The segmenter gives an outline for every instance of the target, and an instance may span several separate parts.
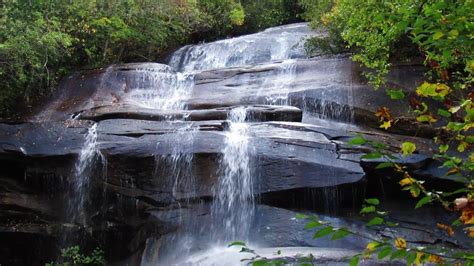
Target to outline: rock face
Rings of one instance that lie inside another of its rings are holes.
[[[210,224],[210,204],[220,180],[226,171],[223,166],[227,156],[238,154],[244,148],[249,164],[243,166],[237,157],[234,164],[251,169],[253,196],[265,205],[259,205],[251,234],[256,236],[252,241],[267,247],[317,247],[334,254],[330,262],[345,261],[342,257],[365,248],[366,242],[351,237],[343,242],[315,241],[301,230],[303,224],[292,220],[293,212],[277,208],[316,210],[339,214],[358,206],[367,195],[377,194],[379,187],[398,181],[399,176],[391,172],[382,172],[382,180],[376,166],[378,161],[361,161],[360,157],[371,149],[347,144],[350,139],[360,133],[370,140],[382,142],[393,152],[398,152],[402,142],[407,139],[417,144],[417,154],[399,161],[430,182],[435,179],[442,186],[457,183],[444,179],[432,158],[432,142],[427,137],[434,134],[430,128],[412,122],[404,107],[407,103],[395,103],[387,99],[382,91],[373,91],[360,76],[360,69],[346,56],[305,59],[300,40],[319,34],[311,31],[305,23],[273,28],[258,34],[207,44],[183,47],[171,57],[171,66],[155,63],[141,63],[110,66],[104,69],[78,73],[67,78],[61,84],[57,94],[31,121],[13,124],[0,124],[0,166],[9,170],[0,176],[0,223],[0,238],[5,242],[0,249],[0,264],[28,264],[51,261],[66,244],[65,235],[78,235],[78,241],[89,250],[99,245],[105,250],[109,261],[121,264],[153,264],[159,261],[176,262],[176,258],[166,258],[177,246],[166,246],[167,239],[178,236],[185,246],[190,223],[200,226]],[[85,178],[92,186],[83,205],[87,212],[84,222],[70,221],[64,213],[79,178]],[[379,131],[373,114],[380,105],[388,106],[394,115],[406,116],[395,132],[408,135],[415,131],[422,137],[407,137]],[[419,66],[399,66],[390,75],[390,82],[410,94],[421,77]],[[89,151],[87,146],[91,126],[96,129],[94,152],[100,153],[101,161],[89,161],[90,175],[84,177],[77,173],[77,165]],[[347,220],[328,217],[338,224],[361,228],[360,218]],[[31,256],[22,257],[18,251],[31,248],[24,243],[37,246]],[[210,261],[208,252],[202,256],[187,258],[195,262]],[[228,148],[234,139],[243,139],[232,150]],[[213,230],[204,226],[195,229],[194,233]],[[204,233],[196,245],[210,241]],[[438,241],[438,237],[424,236],[422,241]],[[56,243],[45,248],[45,243]]]

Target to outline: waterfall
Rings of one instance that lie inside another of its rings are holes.
[[[97,160],[100,160],[105,167],[105,159],[98,148],[98,143],[97,124],[95,124],[90,128],[89,128],[86,136],[84,145],[80,152],[79,157],[75,165],[74,174],[74,179],[72,183],[72,195],[68,203],[67,213],[69,222],[77,222],[83,225],[87,225],[87,219],[85,209],[86,202],[89,196],[90,186],[90,180],[94,172],[94,170]]]
[[[170,70],[166,71],[157,71],[154,69],[140,69],[138,72],[139,77],[138,84],[138,88],[131,90],[127,97],[127,101],[135,105],[143,107],[167,111],[168,110],[184,110],[185,108],[184,102],[189,98],[194,82],[194,76],[189,73],[185,73],[175,72]]]
[[[155,177],[159,178],[165,182],[165,187],[171,188],[171,195],[172,200],[176,200],[178,198],[183,198],[187,201],[194,198],[196,189],[195,184],[196,184],[193,173],[193,153],[188,150],[193,146],[195,129],[192,123],[188,123],[173,132],[173,135],[176,135],[176,141],[173,145],[171,154],[159,155],[155,155]],[[156,148],[157,152],[160,148],[160,143],[157,143]]]
[[[197,45],[185,46],[174,53],[171,58],[169,64],[180,71],[191,72],[197,70],[206,70],[219,68],[252,65],[291,58],[305,58],[304,41],[308,38],[317,34],[310,29],[305,22],[295,24],[271,28],[261,32],[219,41]]]
[[[225,147],[222,151],[223,155],[220,162],[221,172],[219,179],[214,191],[214,200],[212,206],[212,212],[213,218],[216,228],[215,233],[220,235],[218,240],[231,241],[237,239],[241,239],[247,236],[253,213],[254,207],[253,174],[251,168],[251,149],[249,143],[248,126],[245,122],[247,114],[245,107],[239,107],[231,110],[229,117],[229,128],[225,135]]]
[[[276,75],[268,78],[264,82],[263,86],[268,86],[277,93],[266,97],[265,102],[271,105],[290,105],[288,100],[288,96],[291,91],[291,87],[296,77],[296,60],[292,59],[286,59],[279,64],[279,69]]]

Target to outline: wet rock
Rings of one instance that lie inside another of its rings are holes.
[[[225,107],[201,110],[194,110],[170,111],[136,107],[128,105],[114,105],[98,107],[79,113],[81,119],[99,121],[109,119],[124,119],[122,118],[132,119],[158,121],[180,120],[187,121],[224,120],[228,118],[230,111],[237,107]],[[302,111],[295,107],[285,106],[255,105],[257,106],[245,106],[247,113],[247,121],[287,121],[300,122],[302,118]]]

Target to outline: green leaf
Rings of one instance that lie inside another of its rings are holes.
[[[406,258],[407,265],[413,265],[414,260],[415,261],[417,254],[416,256],[416,252],[412,252],[408,253],[408,254]]]
[[[387,256],[392,252],[392,248],[390,247],[384,247],[386,248],[382,248],[379,252],[377,257],[380,261],[381,260]]]
[[[444,109],[440,108],[439,108],[437,112],[438,115],[448,118],[451,116],[451,113],[448,111]]]
[[[349,262],[349,266],[358,266],[359,262],[359,255],[355,255],[357,256],[353,256]]]
[[[402,145],[401,150],[404,156],[406,156],[412,154],[416,149],[416,145],[414,143],[410,142],[404,142]]]
[[[341,228],[337,230],[336,231],[333,235],[331,239],[331,240],[335,240],[343,238],[351,234],[352,233],[345,228]]]
[[[433,35],[433,40],[436,40],[434,41],[438,40],[444,36],[444,33],[440,31],[436,31]]]
[[[365,199],[365,202],[369,204],[375,205],[379,205],[380,203],[380,201],[376,198],[368,198],[370,199]]]
[[[229,247],[234,246],[246,246],[246,244],[244,242],[240,241],[235,241],[231,243],[227,246]]]
[[[392,253],[390,257],[390,260],[392,260],[400,258],[404,258],[406,255],[407,251],[405,249],[401,249],[399,250],[398,250]]]
[[[461,219],[457,219],[450,224],[453,226],[458,226],[462,224],[460,220]]]
[[[418,202],[415,207],[415,209],[417,209],[430,202],[431,202],[432,198],[430,196],[426,196],[422,198],[418,201]]]
[[[382,162],[384,163],[380,163],[374,168],[377,169],[382,169],[392,167],[394,166],[394,164],[390,162]]]
[[[448,32],[448,34],[450,39],[454,39],[458,37],[459,33],[457,30],[454,29]]]
[[[383,154],[379,152],[371,152],[373,153],[368,153],[362,156],[361,155],[361,159],[378,159],[383,157]]]
[[[402,89],[397,90],[393,89],[387,89],[386,94],[393,100],[399,100],[405,98],[405,94]]]
[[[374,217],[374,218],[366,224],[369,226],[373,226],[382,224],[384,221],[384,219],[380,217]]]
[[[367,206],[361,209],[360,214],[367,213],[371,213],[376,211],[376,210],[375,206],[374,206],[370,205],[372,206]]]
[[[363,137],[359,135],[360,136],[357,136],[349,140],[348,145],[352,146],[357,145],[362,145],[366,143],[366,141]]]
[[[329,226],[325,227],[316,232],[313,236],[313,238],[318,238],[323,237],[333,232],[333,227]]]
[[[304,219],[308,218],[308,216],[304,214],[297,213],[295,217],[297,219]]]
[[[304,228],[305,229],[307,230],[312,229],[314,228],[322,225],[322,223],[318,221],[311,221],[307,223]]]
[[[440,153],[444,153],[449,149],[449,145],[447,144],[443,144],[439,146],[439,151]]]
[[[386,224],[390,227],[394,227],[398,226],[398,223],[394,223],[394,222],[387,221]]]

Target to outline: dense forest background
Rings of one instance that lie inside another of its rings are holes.
[[[0,85],[0,113],[8,114],[32,103],[36,99],[52,93],[60,78],[76,70],[101,67],[109,64],[123,62],[157,61],[184,44],[205,41],[259,31],[268,27],[298,21],[298,14],[302,10],[296,1],[286,0],[257,1],[247,0],[162,0],[158,1],[144,0],[89,0],[79,1],[7,0],[0,3],[0,77],[2,81]]]

